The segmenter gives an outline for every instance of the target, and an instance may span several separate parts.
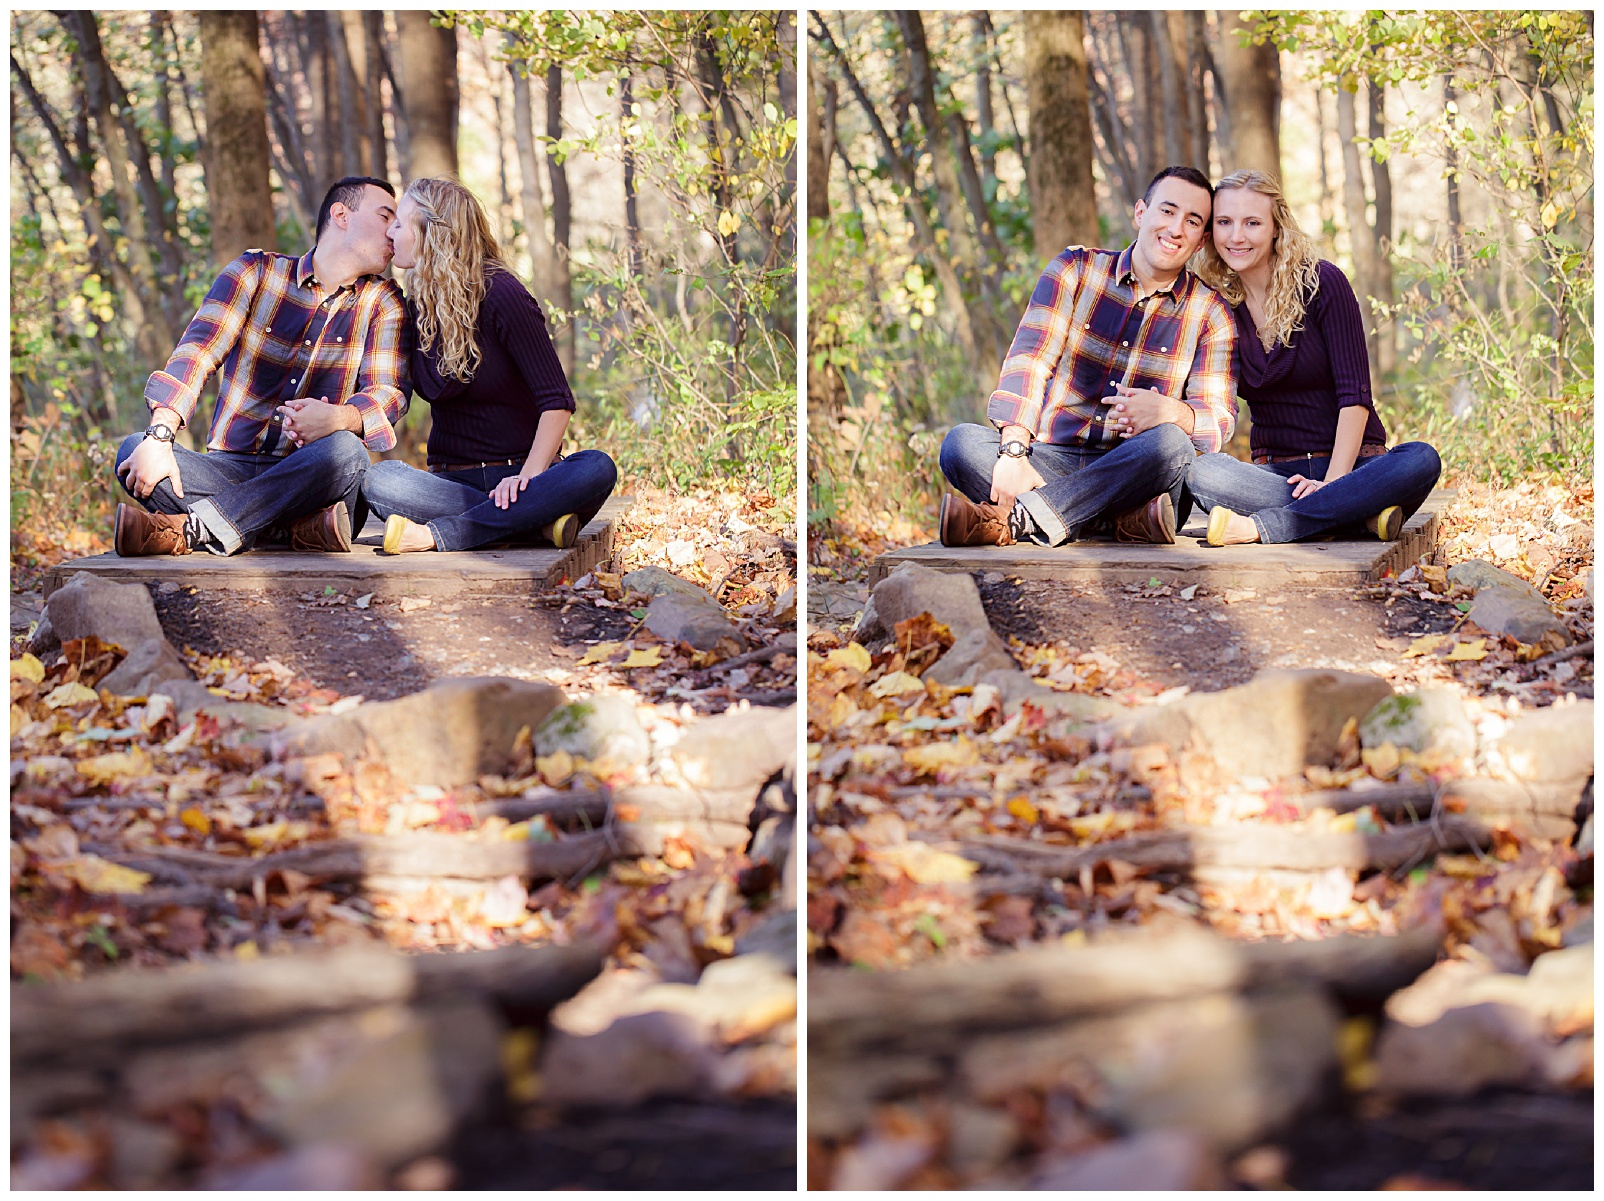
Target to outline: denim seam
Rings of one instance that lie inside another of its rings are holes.
[[[225,555],[236,554],[243,546],[243,538],[239,531],[217,506],[210,496],[195,503],[190,512],[214,540],[222,546]]]

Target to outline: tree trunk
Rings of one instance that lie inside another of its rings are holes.
[[[153,68],[156,79],[156,113],[161,132],[160,160],[161,166],[161,187],[164,205],[176,197],[176,160],[173,150],[176,135],[173,124],[174,116],[171,95],[172,80],[167,40],[168,22],[164,13],[152,12],[149,16],[148,41],[154,57]]]
[[[1145,193],[1149,181],[1165,165],[1164,156],[1161,103],[1154,93],[1154,86],[1159,76],[1159,66],[1152,40],[1150,24],[1146,12],[1117,14],[1125,64],[1133,83],[1132,126],[1137,153],[1138,195]]]
[[[323,196],[341,174],[340,147],[330,128],[330,60],[327,22],[322,11],[302,15],[296,20],[305,35],[302,63],[310,103],[314,206],[319,205]]]
[[[333,21],[330,32],[340,69],[340,92],[342,100],[342,135],[345,139],[347,159],[355,173],[378,177],[374,144],[371,110],[380,101],[377,92],[371,85],[373,63],[368,44],[365,14],[349,10],[330,14]]]
[[[322,194],[315,195],[316,183],[312,173],[313,165],[290,99],[291,94],[283,81],[274,55],[270,52],[264,59],[266,101],[276,137],[272,141],[274,162],[307,244],[312,241],[316,213]],[[275,35],[271,28],[269,32],[270,45]]]
[[[528,76],[521,72],[517,63],[509,63],[508,69],[512,77],[514,130],[519,167],[522,220],[531,261],[531,272],[535,293],[543,298],[550,295],[552,273],[551,248],[545,225],[545,209],[539,179],[540,160],[535,143],[531,91]]]
[[[1159,65],[1159,83],[1164,117],[1163,124],[1164,159],[1167,165],[1184,165],[1191,162],[1191,116],[1188,108],[1190,97],[1184,83],[1187,66],[1184,55],[1184,38],[1177,39],[1176,32],[1184,32],[1185,13],[1149,11],[1150,33]]]
[[[1092,173],[1093,151],[1083,15],[1074,11],[1032,11],[1025,13],[1025,74],[1031,142],[1037,148],[1031,159],[1031,210],[1037,257],[1044,261],[1071,245],[1097,246],[1100,240]]]
[[[573,300],[569,258],[570,250],[571,204],[565,164],[558,160],[548,144],[547,159],[551,189],[551,208],[553,220],[553,265],[550,297],[565,313],[564,324],[558,332],[557,345],[560,361],[565,373],[571,377],[575,367],[577,343],[577,322],[573,313]],[[554,141],[562,137],[563,80],[560,66],[550,65],[546,75],[546,136]]]
[[[247,249],[277,249],[269,174],[269,157],[263,61],[260,52],[257,14],[246,10],[205,10],[198,15],[202,49],[202,81],[209,147],[206,165],[206,181],[211,227],[212,264],[220,269]]]
[[[1324,105],[1324,86],[1317,84],[1314,90],[1314,95],[1317,129],[1317,148],[1320,176],[1320,197],[1319,210],[1321,218],[1321,229],[1320,240],[1323,245],[1330,245],[1335,227],[1334,198],[1331,187],[1326,142],[1326,131]]]
[[[348,41],[353,47],[353,62],[355,66],[355,47],[359,44],[363,47],[361,77],[367,96],[368,129],[365,136],[371,152],[371,174],[380,179],[389,179],[389,160],[384,122],[383,83],[383,41],[382,14],[375,12],[361,13],[361,38],[351,34],[351,25],[347,25]]]
[[[1390,307],[1393,302],[1393,275],[1391,257],[1393,241],[1393,213],[1390,169],[1387,162],[1376,160],[1372,155],[1370,166],[1375,204],[1374,247],[1372,283],[1376,299]],[[1373,388],[1379,391],[1385,379],[1396,370],[1395,324],[1392,317],[1377,318],[1376,361],[1379,373],[1373,380]],[[1376,78],[1367,81],[1369,137],[1373,140],[1386,136],[1384,87]]]
[[[1281,179],[1279,132],[1280,80],[1278,51],[1272,43],[1243,46],[1240,38],[1253,27],[1241,20],[1241,13],[1231,11],[1222,13],[1219,62],[1232,137],[1230,170],[1257,169]]]
[[[626,132],[621,135],[623,143],[622,165],[626,234],[630,263],[631,275],[645,288],[642,239],[638,207],[633,140]],[[632,74],[620,73],[618,88],[621,125],[626,126],[632,116],[634,79]]]
[[[1205,77],[1207,70],[1208,54],[1204,14],[1200,11],[1192,11],[1185,14],[1180,23],[1185,85],[1189,98],[1191,142],[1190,162],[1206,175],[1211,175]],[[1173,18],[1179,19],[1179,14],[1172,14]]]
[[[1446,198],[1449,240],[1450,264],[1455,276],[1460,272],[1464,262],[1463,228],[1457,159],[1457,153],[1452,139],[1448,139],[1446,153]],[[1451,105],[1457,109],[1457,94],[1451,74],[1444,74],[1443,79],[1443,97],[1445,110]],[[1451,114],[1449,120],[1451,126],[1458,122]]]
[[[337,104],[331,115],[331,136],[337,138],[341,153],[340,175],[371,174],[370,157],[364,154],[363,133],[367,125],[364,99],[346,34],[348,16],[351,23],[360,28],[360,14],[326,11],[326,36],[330,51],[330,73],[333,84],[331,95]]]
[[[808,102],[807,129],[808,180],[807,187],[807,218],[809,222],[830,220],[828,185],[830,148],[826,146],[822,108],[814,84],[814,70],[810,58],[807,69]]]
[[[976,62],[976,103],[983,189],[988,201],[994,200],[997,188],[995,124],[993,110],[992,53],[989,36],[990,24],[984,12],[972,15],[972,48]]]
[[[396,13],[398,34],[398,64],[401,87],[401,100],[407,119],[410,158],[404,172],[408,179],[454,177],[458,174],[457,133],[459,95],[456,56],[456,30],[432,26],[427,10],[401,10]]]
[[[1374,243],[1367,215],[1367,203],[1357,143],[1355,94],[1339,87],[1337,94],[1337,120],[1344,165],[1344,204],[1353,263],[1354,283],[1366,332],[1370,371],[1374,380],[1378,374],[1373,320],[1367,298],[1373,294],[1373,257]]]

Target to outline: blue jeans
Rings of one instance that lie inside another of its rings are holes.
[[[1335,530],[1359,534],[1362,523],[1390,505],[1402,507],[1406,521],[1423,503],[1441,475],[1441,460],[1433,447],[1420,441],[1398,445],[1385,454],[1359,458],[1350,473],[1295,501],[1287,478],[1295,474],[1322,480],[1330,461],[1329,456],[1258,465],[1245,463],[1222,453],[1199,456],[1191,468],[1189,486],[1196,503],[1206,510],[1219,506],[1253,518],[1263,543],[1286,543]]]
[[[216,554],[231,555],[253,547],[262,533],[344,500],[356,532],[366,517],[360,495],[362,478],[370,463],[369,453],[357,434],[341,430],[282,456],[214,450],[202,454],[176,445],[174,452],[184,492],[182,499],[175,494],[168,479],[161,481],[143,503],[147,509],[162,513],[192,515],[202,527],[207,539],[199,546]],[[124,438],[115,459],[119,468],[143,439],[142,433]]]
[[[568,512],[577,514],[581,526],[593,519],[617,483],[617,468],[607,453],[583,449],[560,459],[530,481],[506,510],[497,507],[488,494],[502,479],[519,474],[519,466],[502,465],[441,474],[428,473],[396,460],[380,461],[369,470],[362,487],[367,502],[382,519],[397,514],[428,526],[439,551],[460,551],[502,541],[536,541],[541,528]]]
[[[1017,502],[1029,513],[1036,531],[1031,539],[1053,547],[1095,531],[1096,524],[1168,492],[1175,505],[1178,527],[1184,523],[1190,500],[1184,490],[1189,468],[1197,456],[1192,441],[1177,424],[1164,423],[1105,450],[1037,442],[1032,445],[1030,461],[1045,482],[1043,486],[1022,495]],[[939,462],[943,474],[954,488],[975,503],[989,503],[992,475],[999,456],[1000,432],[992,426],[965,423],[954,426],[942,443]]]

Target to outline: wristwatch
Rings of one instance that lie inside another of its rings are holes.
[[[171,444],[175,437],[175,431],[169,426],[163,422],[155,422],[144,431],[145,437],[154,439]]]
[[[1000,450],[1002,455],[1017,458],[1022,458],[1030,456],[1030,443],[1018,440],[1001,443]]]

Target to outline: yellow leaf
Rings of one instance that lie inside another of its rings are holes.
[[[589,648],[579,660],[577,665],[582,666],[605,661],[610,658],[623,644],[618,642],[601,642]]]
[[[151,774],[154,765],[147,753],[137,746],[129,750],[100,755],[76,763],[76,771],[95,785],[106,785],[116,780]]]
[[[239,962],[251,962],[260,959],[260,950],[255,940],[247,940],[234,947],[234,955]]]
[[[1013,798],[1007,802],[1006,811],[1011,815],[1025,822],[1033,824],[1038,820],[1039,814],[1038,809],[1026,798],[1022,796]]]
[[[728,237],[736,233],[740,226],[740,219],[733,213],[725,211],[718,217],[717,228],[722,236]]]
[[[152,877],[147,873],[113,863],[92,854],[86,854],[60,867],[60,872],[75,882],[87,892],[106,894],[136,894],[142,892]]]
[[[1450,636],[1443,634],[1428,634],[1413,641],[1402,657],[1411,658],[1430,654],[1453,641]]]
[[[1425,564],[1419,564],[1418,567],[1421,575],[1427,582],[1433,592],[1442,592],[1446,590],[1447,580],[1447,570],[1444,566]]]
[[[872,851],[869,856],[876,861],[891,864],[899,868],[918,884],[961,883],[968,881],[978,869],[978,864],[960,856],[939,850],[922,842],[907,842]]]
[[[10,679],[23,679],[36,683],[42,682],[45,673],[43,663],[31,653],[25,653],[20,658],[12,660],[10,664]]]
[[[824,717],[827,728],[833,731],[859,712],[859,708],[852,698],[843,693],[838,693],[832,698],[830,706]]]
[[[973,765],[979,761],[979,752],[973,743],[961,736],[956,741],[915,747],[905,750],[902,757],[905,764],[923,773],[933,773],[943,768],[955,768]]]
[[[1353,833],[1357,831],[1357,812],[1349,812],[1332,816],[1326,826],[1326,831],[1334,833]]]
[[[633,649],[621,665],[622,669],[629,669],[658,666],[661,661],[660,647],[652,646],[644,649]]]
[[[59,685],[43,698],[43,702],[49,709],[56,709],[88,702],[98,701],[98,694],[92,689],[78,682]]]
[[[209,818],[195,806],[188,806],[181,811],[179,817],[182,824],[204,837],[211,833],[212,824]]]
[[[536,770],[546,784],[551,787],[559,787],[573,776],[575,768],[573,756],[567,750],[559,750],[548,756],[537,757],[535,761]]]
[[[861,674],[869,672],[872,663],[871,656],[861,644],[852,641],[847,646],[831,650],[825,658],[825,669],[849,668]]]
[[[284,819],[279,819],[264,826],[248,828],[242,832],[247,843],[253,850],[265,850],[281,844],[304,839],[310,830],[309,824],[303,821],[291,821]]]
[[[1397,747],[1388,741],[1377,747],[1362,749],[1360,758],[1373,775],[1379,778],[1386,778],[1396,773],[1401,765],[1402,758]]]
[[[1451,651],[1446,657],[1447,661],[1478,661],[1486,657],[1486,638],[1466,642],[1456,642]]]
[[[921,679],[907,672],[897,671],[883,677],[868,688],[870,694],[878,698],[915,693],[925,693],[925,685]]]

